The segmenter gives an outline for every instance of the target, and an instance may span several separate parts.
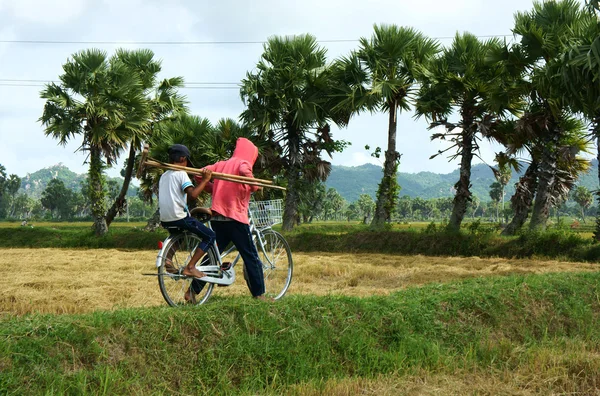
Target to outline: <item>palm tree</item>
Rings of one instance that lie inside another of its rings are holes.
[[[589,207],[593,202],[593,196],[591,192],[587,188],[583,186],[579,186],[574,190],[573,197],[575,201],[581,208],[582,221],[585,223],[585,209],[589,208]]]
[[[337,220],[337,215],[342,208],[344,204],[344,200],[337,190],[333,188],[329,188],[326,193],[325,200],[323,205],[324,217],[324,221],[328,220],[328,215],[331,213],[334,220]]]
[[[521,68],[523,75],[523,86],[528,86],[529,90],[526,94],[530,103],[531,115],[528,120],[535,123],[530,126],[539,137],[541,150],[537,168],[538,180],[530,225],[532,229],[545,228],[553,200],[553,188],[561,184],[560,177],[557,173],[562,138],[570,133],[571,121],[565,119],[568,115],[565,99],[567,93],[558,76],[552,71],[563,62],[562,56],[573,42],[579,42],[587,34],[586,30],[590,23],[590,17],[575,0],[534,2],[532,11],[516,13],[514,32],[521,40],[509,50],[505,51],[507,63],[513,62],[512,67]]]
[[[374,33],[370,39],[361,38],[359,48],[348,57],[342,58],[336,62],[336,68],[342,71],[344,85],[337,94],[342,100],[337,106],[357,113],[366,110],[373,112],[379,111],[388,113],[388,139],[382,179],[378,187],[376,207],[372,222],[372,226],[380,226],[390,219],[397,200],[399,189],[397,181],[397,172],[401,154],[397,150],[397,118],[399,112],[410,110],[418,77],[422,70],[438,51],[439,45],[436,41],[428,38],[415,29],[393,25],[374,25]]]
[[[511,204],[514,214],[512,219],[502,232],[502,235],[513,235],[522,228],[528,218],[531,207],[533,203],[534,195],[537,185],[537,162],[532,160],[523,175],[515,186],[515,192],[511,199]]]
[[[535,106],[530,106],[519,120],[505,120],[487,131],[491,137],[507,147],[507,153],[500,160],[518,171],[520,167],[519,162],[526,162],[525,157],[518,161],[515,156],[525,154],[529,159],[529,166],[516,185],[515,193],[511,198],[511,202],[514,213],[512,220],[503,231],[502,235],[513,235],[523,226],[529,215],[535,196],[539,180],[539,164],[542,160],[547,143],[546,138],[548,133],[546,121],[548,117]],[[581,152],[586,152],[588,143],[582,122],[576,118],[565,114],[560,119],[559,127],[562,133],[554,148],[557,153],[556,167],[553,179],[548,192],[549,208],[555,205],[566,197],[579,176],[587,171],[590,163],[577,155]]]
[[[512,168],[518,171],[520,165],[515,161],[513,161],[507,153],[501,153],[496,153],[496,161],[498,164],[498,169],[492,168],[493,173],[500,188],[499,194],[500,200],[499,204],[500,204],[502,209],[502,213],[504,213],[505,199],[505,190],[506,186],[510,181],[512,177]],[[502,214],[502,219],[499,221],[503,222],[504,214]],[[498,219],[498,212],[497,217]]]
[[[5,166],[4,166],[0,164],[0,201],[1,201],[5,192],[6,188],[7,177],[6,170]]]
[[[161,62],[154,59],[154,54],[151,50],[145,49],[131,51],[119,49],[114,57],[126,65],[139,76],[144,94],[148,101],[151,110],[147,128],[133,129],[129,140],[129,153],[123,173],[124,180],[120,191],[106,215],[106,222],[108,227],[116,216],[124,211],[126,203],[125,199],[131,180],[137,152],[153,131],[157,124],[186,111],[184,98],[178,94],[177,89],[183,86],[183,78],[179,77],[171,78],[158,81],[157,76],[161,69]]]
[[[539,155],[535,149],[540,146],[535,144],[536,136],[528,126],[533,124],[526,119],[532,115],[526,111],[519,120],[511,119],[498,120],[494,125],[483,125],[486,134],[493,139],[506,147],[506,152],[495,156],[500,168],[507,167],[519,172],[523,163],[528,163],[527,169],[515,185],[515,192],[511,199],[511,206],[513,210],[513,217],[503,231],[501,235],[513,235],[522,228],[529,215],[537,187]],[[529,158],[518,158],[518,155],[525,155]]]
[[[496,39],[481,41],[475,36],[469,33],[457,34],[451,46],[445,49],[440,57],[436,58],[429,68],[429,72],[424,75],[416,106],[416,117],[425,116],[431,123],[431,129],[440,126],[445,127],[445,132],[432,134],[432,139],[449,140],[452,144],[449,148],[436,154],[432,158],[454,148],[458,151],[450,158],[461,158],[459,181],[455,184],[456,192],[448,229],[455,231],[459,229],[472,196],[470,189],[471,164],[473,157],[478,155],[478,134],[482,133],[481,124],[492,122],[496,116],[516,111],[519,103],[509,95],[499,99],[498,92],[507,91],[508,76],[503,75],[501,67],[486,62],[487,53],[500,49],[500,41]],[[449,122],[448,118],[456,111],[461,119],[458,123]]]
[[[153,60],[153,52],[146,50],[131,51],[120,50],[110,59],[104,51],[91,49],[76,53],[63,66],[64,74],[60,76],[61,83],[49,83],[40,95],[46,102],[40,122],[45,126],[45,133],[59,140],[59,144],[64,145],[78,134],[82,136],[81,150],[89,153],[89,191],[95,235],[103,235],[114,218],[124,207],[124,198],[130,182],[136,150],[151,132],[154,124],[182,108],[183,100],[173,90],[183,82],[180,78],[165,80],[155,89],[156,75],[160,69],[160,63]],[[126,146],[130,145],[130,154],[125,170],[125,182],[110,211],[106,211],[104,169],[113,165]]]
[[[376,205],[372,198],[369,194],[361,194],[356,202],[356,206],[363,217],[363,224],[367,224],[376,206]]]
[[[133,133],[144,130],[150,117],[150,109],[145,99],[142,83],[138,74],[132,72],[128,66],[118,59],[108,59],[105,52],[93,48],[76,53],[63,66],[64,74],[60,76],[61,84],[49,83],[41,93],[41,97],[46,100],[43,113],[40,120],[45,127],[45,133],[59,140],[59,144],[64,145],[72,138],[79,134],[83,137],[80,149],[89,153],[89,174],[91,209],[94,220],[93,228],[96,235],[102,235],[107,232],[103,170],[114,163]]]
[[[339,125],[345,125],[349,117],[335,111],[333,94],[336,81],[332,72],[326,63],[326,50],[318,45],[315,37],[308,35],[299,36],[270,38],[264,47],[264,51],[255,71],[247,73],[246,79],[242,80],[241,96],[247,108],[241,115],[242,120],[257,131],[265,139],[273,142],[277,160],[272,166],[284,172],[288,183],[283,220],[283,230],[291,230],[296,223],[299,199],[299,188],[300,182],[324,181],[330,173],[331,164],[320,157],[323,150],[329,155],[344,148],[345,142],[336,141],[332,138],[329,123],[334,122]]]
[[[7,192],[11,197],[11,202],[10,217],[14,216],[15,204],[15,198],[17,193],[21,186],[21,179],[15,174],[11,174],[6,182],[6,188]]]
[[[313,219],[318,216],[323,212],[326,200],[326,186],[320,181],[310,183],[306,182],[305,183],[301,182],[301,188],[299,192],[300,197],[298,209],[298,219],[305,223],[312,223]]]
[[[551,73],[559,77],[558,80],[566,94],[566,105],[574,112],[583,114],[591,123],[590,136],[596,140],[598,165],[597,173],[600,186],[600,88],[597,82],[600,77],[600,26],[597,22],[600,11],[600,2],[596,0],[589,0],[586,7],[591,17],[585,24],[584,33],[578,42],[572,42],[570,48],[562,58],[562,62],[556,62]],[[596,225],[594,235],[595,240],[600,241],[600,210],[596,216]],[[600,206],[600,187],[595,193]]]

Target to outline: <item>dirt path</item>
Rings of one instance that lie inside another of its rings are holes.
[[[156,253],[151,251],[122,252],[118,250],[6,249],[0,257],[0,267],[5,270],[0,280],[0,313],[24,314],[29,313],[76,313],[130,307],[165,305],[155,277],[140,275],[155,272],[154,263]],[[393,256],[374,254],[363,254],[295,253],[294,257],[295,271],[289,294],[313,294],[317,295],[338,294],[360,296],[390,293],[406,287],[433,282],[446,282],[463,278],[483,276],[497,276],[519,273],[535,273],[577,271],[596,271],[600,267],[596,264],[550,261],[439,257],[411,256]],[[250,295],[242,279],[231,287],[215,289],[215,295]]]

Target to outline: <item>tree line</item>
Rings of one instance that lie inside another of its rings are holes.
[[[58,178],[51,179],[42,192],[40,199],[36,199],[23,192],[17,193],[21,180],[17,175],[7,176],[4,167],[0,164],[0,219],[16,220],[77,221],[88,221],[92,219],[91,204],[88,191],[90,183],[87,179],[81,182],[79,191],[66,187],[64,182]],[[311,223],[315,221],[360,221],[366,224],[371,221],[376,209],[375,200],[368,194],[361,194],[355,202],[347,202],[334,187],[327,188],[323,182],[316,182],[301,189],[296,224]],[[444,221],[448,219],[453,207],[453,199],[449,197],[428,199],[400,195],[392,214],[392,221]],[[503,202],[504,192],[500,181],[490,185],[489,195],[492,200],[486,203],[474,194],[466,210],[466,217],[475,218],[482,218],[492,222],[506,223],[514,214],[512,208]],[[577,186],[568,197],[553,208],[555,215],[560,218],[561,214],[580,218],[584,224],[587,216],[595,215],[597,209],[593,204],[593,195],[586,187]],[[116,219],[124,221],[144,221],[157,211],[156,201],[148,202],[145,196],[149,191],[133,187],[126,198],[126,212]],[[118,197],[122,186],[117,180],[107,180],[105,195],[107,205]]]
[[[591,165],[579,155],[588,150],[590,138],[600,142],[600,94],[597,80],[600,68],[600,33],[598,0],[589,0],[584,6],[573,0],[534,2],[532,10],[515,13],[512,44],[493,39],[482,40],[469,33],[458,33],[447,47],[412,28],[375,24],[372,36],[360,38],[358,47],[345,56],[329,61],[325,50],[311,34],[269,38],[257,65],[241,82],[240,92],[245,108],[238,121],[223,119],[213,126],[208,120],[188,114],[185,98],[177,91],[183,84],[182,76],[158,80],[161,64],[150,50],[117,50],[113,57],[94,48],[76,53],[64,64],[60,82],[48,84],[41,94],[46,101],[41,120],[47,134],[63,144],[76,137],[82,138],[81,149],[89,153],[89,196],[96,235],[102,235],[116,216],[125,210],[125,197],[142,143],[151,142],[152,156],[164,158],[165,148],[173,142],[189,144],[202,165],[229,156],[236,137],[247,136],[262,150],[256,173],[273,178],[286,188],[283,228],[289,231],[303,214],[302,197],[313,192],[307,187],[326,180],[332,165],[322,157],[344,150],[348,142],[334,139],[330,126],[346,127],[361,111],[388,113],[387,147],[375,149],[375,154],[384,156],[383,175],[378,189],[371,224],[376,227],[390,221],[398,203],[400,189],[396,177],[401,157],[397,135],[397,119],[400,113],[413,110],[417,118],[425,117],[432,131],[431,138],[447,141],[449,146],[436,154],[460,159],[460,174],[447,228],[458,231],[474,198],[470,190],[471,166],[483,139],[500,143],[506,149],[497,155],[498,195],[503,199],[502,173],[526,163],[526,168],[510,201],[513,215],[503,233],[512,234],[522,227],[530,216],[530,228],[545,229],[552,208],[563,202],[575,186],[578,176]],[[107,202],[104,173],[124,151],[128,151],[122,189],[112,202]],[[157,171],[145,172],[142,184],[148,200],[156,190]],[[600,216],[596,235],[600,238]]]
[[[323,221],[359,221],[366,224],[371,222],[376,210],[376,201],[368,194],[361,194],[358,199],[352,202],[348,202],[333,188],[328,188],[322,183],[318,182],[309,188],[304,190],[300,199],[299,214],[296,220],[297,224],[310,223],[314,220]],[[419,197],[412,197],[400,194],[392,211],[391,216],[392,221],[446,221],[450,218],[454,204],[453,198],[449,197],[427,199]],[[485,202],[475,195],[472,196],[465,212],[465,218],[479,219],[506,225],[514,215],[514,211],[510,204],[505,202],[502,198],[503,191],[497,182],[490,185],[489,195],[493,200]],[[593,195],[585,186],[578,186],[563,200],[552,208],[551,214],[560,221],[561,215],[580,219],[582,223],[586,223],[586,216],[596,216],[598,207],[593,205]]]
[[[18,192],[22,180],[16,175],[11,175],[7,177],[4,166],[0,165],[0,219],[11,220],[42,220],[51,221],[62,220],[88,221],[92,219],[91,206],[89,191],[89,183],[87,179],[82,182],[78,190],[74,190],[65,186],[64,182],[57,178],[51,179],[46,186],[38,200],[24,192]],[[127,207],[121,219],[124,221],[145,220],[155,211],[156,206],[147,201],[138,188],[133,188],[127,199]],[[106,204],[118,197],[122,186],[117,180],[108,180],[105,186]]]

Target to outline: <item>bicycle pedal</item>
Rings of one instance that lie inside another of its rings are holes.
[[[223,271],[229,271],[227,270],[231,269],[232,263],[230,262],[225,262],[221,264],[220,269]]]

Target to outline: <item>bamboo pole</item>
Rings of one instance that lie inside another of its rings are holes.
[[[264,179],[257,179],[248,177],[232,175],[222,173],[212,172],[212,178],[220,180],[249,185],[258,186],[265,188],[272,188],[286,191],[286,188],[261,182]],[[149,159],[143,162],[146,165],[154,167],[172,170],[179,170],[184,171],[189,174],[198,175],[202,176],[203,174],[202,169],[192,168],[173,164],[169,164]],[[267,181],[271,183],[273,181]]]
[[[217,172],[212,173],[214,179],[220,179],[221,177],[225,177],[229,179],[234,179],[260,183],[265,184],[273,184],[273,181],[269,180],[230,174],[221,173]],[[201,171],[201,168],[192,168],[173,164],[169,164],[149,158],[145,163],[152,166],[162,165],[164,166],[168,166],[174,169],[177,168],[186,172],[191,173],[190,171]]]

